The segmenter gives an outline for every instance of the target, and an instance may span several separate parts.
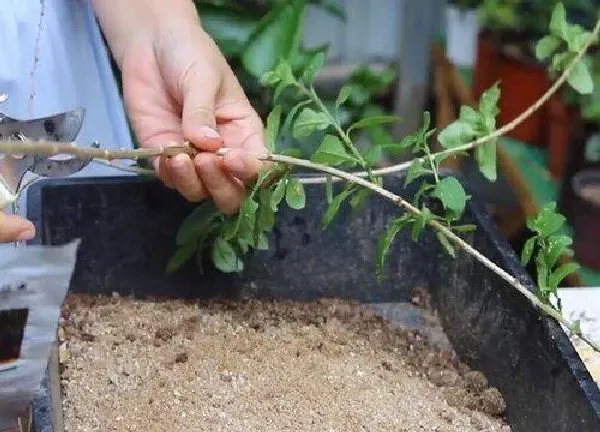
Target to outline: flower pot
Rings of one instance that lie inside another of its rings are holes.
[[[434,234],[427,230],[417,245],[410,240],[410,231],[402,231],[390,250],[383,280],[377,284],[374,274],[378,236],[392,218],[399,215],[396,204],[373,198],[357,214],[344,204],[339,215],[327,230],[322,229],[322,213],[328,205],[322,185],[306,186],[306,208],[300,211],[281,208],[273,234],[269,236],[270,250],[257,252],[246,260],[243,274],[222,274],[207,264],[202,274],[193,262],[171,277],[164,273],[165,265],[172,253],[178,227],[195,206],[154,179],[126,178],[94,178],[40,181],[28,188],[27,215],[37,226],[37,237],[30,244],[63,244],[74,239],[82,239],[69,292],[110,297],[113,292],[138,298],[182,297],[193,298],[249,296],[256,299],[282,298],[305,301],[326,297],[351,299],[394,312],[397,305],[413,301],[415,287],[427,289],[444,329],[459,358],[481,371],[502,394],[506,402],[508,422],[514,431],[589,432],[600,430],[600,392],[560,324],[542,314],[503,280],[462,252],[453,258],[443,252]],[[467,241],[531,289],[534,284],[508,242],[499,234],[473,190],[464,184],[470,196],[464,222],[477,225],[476,231],[463,235]],[[52,407],[62,407],[59,378],[45,381],[42,395],[34,405],[36,432],[52,430]],[[411,200],[420,185],[419,179],[404,189],[404,177],[384,178],[385,187]],[[49,371],[58,378],[58,367]],[[335,184],[336,194],[343,185]]]
[[[576,260],[580,263],[596,271],[600,271],[600,169],[587,169],[579,172],[572,178],[572,186],[574,194],[572,218],[573,218],[573,226],[575,233],[573,247]]]
[[[452,63],[459,67],[471,67],[475,64],[477,49],[477,43],[479,28],[479,24],[477,11],[473,9],[466,9],[452,5],[446,7],[446,52],[447,56]]]
[[[566,104],[559,96],[553,96],[548,102],[546,108],[547,115],[546,128],[547,134],[545,138],[548,147],[549,159],[549,168],[552,176],[556,178],[562,178],[565,172],[566,164],[574,130],[575,124],[579,116],[579,111],[576,106]]]
[[[517,47],[523,44],[518,35],[496,35],[485,32],[480,36],[478,44],[478,56],[474,76],[474,95],[478,99],[483,92],[497,81],[500,81],[501,97],[499,105],[500,111],[497,122],[500,126],[512,121],[542,96],[551,84],[547,76],[544,66],[528,56],[519,52],[512,51],[523,51]],[[543,110],[538,110],[506,135],[510,137],[533,145],[544,146],[544,115]]]

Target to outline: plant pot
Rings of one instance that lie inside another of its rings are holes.
[[[545,140],[547,144],[549,157],[549,168],[552,175],[556,178],[562,178],[565,172],[568,155],[576,123],[579,119],[579,111],[577,106],[567,105],[560,97],[555,95],[548,102],[546,107],[547,117],[546,123],[547,127],[547,135]]]
[[[500,126],[512,121],[542,96],[551,84],[543,65],[523,54],[523,50],[517,47],[523,44],[518,35],[495,35],[484,31],[480,36],[478,44],[478,57],[474,74],[474,95],[478,99],[484,91],[496,82],[500,80],[501,97],[499,105],[500,111],[497,122]],[[506,135],[507,136],[534,145],[543,146],[545,137],[544,130],[544,115],[543,110],[538,110]]]
[[[287,299],[305,301],[326,297],[336,297],[389,308],[412,301],[415,287],[422,287],[428,291],[447,336],[460,359],[486,376],[489,384],[499,389],[507,405],[507,421],[515,431],[584,432],[600,430],[600,391],[578,356],[567,335],[556,322],[544,316],[504,281],[464,253],[458,253],[455,259],[444,253],[433,233],[427,229],[417,245],[410,240],[410,230],[402,232],[391,247],[382,281],[377,283],[374,275],[378,236],[391,218],[398,215],[398,209],[393,203],[373,198],[355,216],[347,205],[327,230],[321,228],[321,214],[328,205],[323,185],[306,186],[306,209],[297,212],[282,206],[273,234],[268,238],[272,248],[247,258],[242,274],[223,274],[208,266],[200,273],[194,261],[173,276],[167,276],[163,270],[172,253],[177,228],[194,207],[155,179],[124,178],[49,180],[36,183],[28,189],[28,216],[37,227],[37,236],[31,244],[63,244],[77,238],[81,240],[78,257],[70,287],[71,293],[111,296],[112,292],[139,298],[157,297],[208,298],[215,296]],[[501,237],[472,190],[464,184],[470,196],[464,222],[476,224],[477,231],[464,235],[468,242],[531,289],[534,285],[508,243]],[[43,396],[34,404],[36,431],[62,432],[52,428],[52,407],[61,407],[58,371],[56,367],[48,372],[56,378],[46,380]],[[403,189],[404,177],[385,178],[385,187],[410,200],[420,185],[419,180]],[[336,194],[343,185],[334,184]]]
[[[573,247],[576,260],[583,265],[600,272],[600,169],[589,169],[578,172],[572,179],[572,186],[574,194],[572,217],[573,217],[574,238]]]
[[[478,11],[474,9],[466,9],[451,5],[446,7],[446,54],[449,60],[458,67],[472,67],[475,63],[477,51],[477,42],[479,30]]]

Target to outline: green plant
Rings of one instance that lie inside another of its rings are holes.
[[[417,156],[410,163],[376,170],[370,160],[369,149],[360,150],[354,143],[356,132],[366,128],[397,122],[397,118],[384,115],[368,116],[344,127],[339,120],[340,109],[349,101],[352,94],[351,85],[341,89],[331,109],[322,101],[312,85],[316,73],[324,61],[316,56],[298,75],[287,61],[280,61],[274,69],[265,73],[260,81],[267,87],[273,89],[278,99],[284,90],[292,93],[299,101],[284,118],[280,104],[270,112],[266,122],[268,154],[256,155],[259,159],[274,162],[259,174],[237,214],[225,217],[209,202],[199,206],[182,225],[177,237],[177,248],[168,266],[168,271],[175,271],[194,256],[201,263],[207,255],[216,267],[225,272],[243,272],[244,257],[253,250],[268,249],[268,234],[273,228],[281,204],[297,210],[306,206],[306,197],[301,179],[291,173],[294,166],[325,173],[328,206],[322,218],[324,229],[330,224],[344,201],[357,210],[370,196],[377,195],[396,204],[402,212],[390,222],[384,233],[379,237],[376,274],[380,276],[385,266],[385,257],[398,233],[403,229],[410,229],[414,241],[418,241],[426,227],[433,227],[442,249],[453,256],[460,250],[467,253],[505,281],[544,313],[557,321],[598,351],[600,347],[581,332],[577,322],[573,323],[562,316],[559,305],[554,306],[551,301],[558,285],[570,273],[576,269],[576,265],[556,266],[559,254],[568,252],[571,239],[558,233],[565,218],[555,213],[555,204],[549,204],[534,218],[528,220],[528,226],[535,234],[527,243],[522,254],[523,263],[535,260],[537,271],[537,290],[534,294],[517,279],[481,253],[460,236],[476,228],[461,222],[468,197],[459,181],[452,176],[440,177],[439,164],[447,158],[466,154],[473,149],[481,172],[490,182],[496,179],[496,139],[514,128],[548,101],[566,81],[577,91],[589,90],[579,62],[600,32],[600,20],[573,54],[568,49],[569,62],[560,65],[561,74],[542,97],[515,119],[500,128],[495,127],[501,86],[497,83],[483,94],[477,108],[462,107],[459,119],[437,134],[437,139],[444,148],[442,152],[432,153],[428,143],[437,132],[430,128],[428,113],[424,113],[422,127],[399,142],[385,144],[396,151],[410,150]],[[104,159],[137,159],[183,152],[195,155],[196,151],[188,146],[163,148],[111,151],[78,148],[70,144],[1,141],[0,153],[53,155],[68,154]],[[406,183],[422,176],[424,181],[411,203],[381,186],[382,175],[406,169]],[[278,145],[281,137],[290,134],[299,140],[319,133],[324,135],[310,160],[296,158],[294,150],[281,150]],[[335,196],[332,191],[333,176],[346,181],[346,186]],[[553,18],[553,28],[559,22],[561,28],[572,28]],[[361,173],[352,173],[345,170],[359,168]]]

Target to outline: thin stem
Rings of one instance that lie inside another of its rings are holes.
[[[486,257],[476,249],[458,236],[447,227],[435,220],[431,220],[429,224],[486,267],[504,280],[523,295],[536,307],[546,314],[565,326],[596,351],[600,352],[600,346],[583,334],[574,332],[575,326],[556,310],[539,299],[514,277]],[[270,155],[259,157],[263,160],[303,167],[323,172],[369,189],[377,194],[416,215],[420,215],[421,211],[406,200],[376,184],[355,175],[324,165],[315,163],[305,160],[282,155]]]

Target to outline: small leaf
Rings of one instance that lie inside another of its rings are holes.
[[[465,191],[459,181],[453,177],[446,177],[437,184],[432,194],[432,195],[441,201],[445,209],[449,209],[458,213],[462,213],[465,208],[467,199]]]
[[[283,199],[286,193],[287,183],[287,177],[283,177],[279,182],[275,188],[271,197],[271,202],[270,200],[271,207],[273,211],[277,211],[279,205]]]
[[[553,35],[547,35],[540,40],[536,45],[535,53],[538,60],[544,60],[551,56],[558,48],[561,43],[560,39]]]
[[[287,115],[283,126],[282,129],[283,132],[287,132],[291,130],[292,128],[293,122],[299,110],[312,102],[310,100],[306,100],[301,102],[300,102],[293,107],[292,108]]]
[[[304,108],[299,115],[294,124],[293,133],[294,138],[304,138],[319,130],[324,130],[331,125],[330,120],[326,114],[321,112],[317,112],[311,108]]]
[[[473,128],[481,122],[481,114],[472,107],[467,105],[462,105],[460,111],[459,118],[461,122],[466,123],[472,126]]]
[[[268,236],[264,232],[259,234],[258,239],[258,240],[254,246],[256,250],[267,250],[269,249],[269,245]]]
[[[396,116],[388,116],[382,115],[384,116],[377,116],[367,117],[360,120],[351,125],[348,129],[347,133],[349,133],[353,130],[358,129],[365,128],[378,125],[394,123],[399,122],[400,118]]]
[[[567,32],[568,24],[566,18],[566,12],[565,8],[563,4],[559,2],[556,5],[553,10],[549,27],[552,34],[565,40],[567,40]]]
[[[424,195],[431,190],[435,188],[435,185],[430,184],[426,182],[423,182],[419,187],[413,198],[413,202],[415,206],[419,207],[419,201],[423,195]]]
[[[470,124],[457,120],[442,130],[438,136],[438,140],[442,147],[448,149],[456,147],[466,143],[472,139],[474,135],[474,129]]]
[[[343,105],[345,103],[355,90],[355,86],[351,84],[350,84],[343,86],[339,93],[337,98],[335,104],[336,109]]]
[[[197,248],[197,242],[190,242],[181,245],[177,248],[175,252],[171,257],[166,267],[166,271],[168,274],[172,274],[178,270],[188,261],[192,258],[196,252]]]
[[[290,208],[298,210],[304,208],[306,203],[306,199],[305,192],[304,188],[302,184],[298,179],[294,177],[290,177],[287,185],[285,198],[287,203]]]
[[[548,280],[548,284],[550,288],[555,289],[559,286],[562,281],[569,275],[577,271],[581,267],[576,263],[570,262],[562,265],[549,275]]]
[[[277,84],[281,81],[281,77],[278,71],[276,70],[272,70],[274,71],[269,71],[265,73],[261,76],[260,81],[261,85],[268,87],[270,87]]]
[[[380,161],[383,156],[383,146],[381,145],[373,145],[375,146],[371,147],[365,155],[364,158],[368,165],[371,166],[375,165],[380,162]]]
[[[376,271],[378,280],[381,280],[381,277],[385,263],[385,259],[394,240],[403,227],[409,223],[411,218],[411,214],[404,214],[404,215],[389,222],[385,232],[380,235],[378,242],[377,257],[376,262],[377,267]]]
[[[484,117],[489,118],[495,118],[499,113],[498,103],[500,98],[500,93],[499,82],[497,82],[489,88],[484,92],[480,98],[479,107],[479,111]]]
[[[580,61],[575,64],[568,77],[567,81],[572,88],[581,94],[591,94],[594,86],[593,81],[588,68],[586,64]]]
[[[312,157],[312,162],[333,166],[337,166],[345,163],[353,166],[357,164],[358,162],[353,156],[349,154],[341,141],[337,136],[331,135],[326,135],[323,140],[320,146]]]
[[[257,218],[258,228],[259,231],[270,231],[273,227],[275,223],[275,212],[271,205],[271,200],[273,193],[270,189],[262,189],[259,194],[260,206],[258,212]]]
[[[358,191],[350,200],[350,204],[354,211],[357,211],[368,199],[372,194],[373,192],[369,189],[363,188]]]
[[[427,207],[423,206],[422,210],[413,223],[411,233],[413,241],[416,242],[419,240],[420,236],[428,222],[432,219],[433,215]]]
[[[231,239],[238,235],[243,225],[253,227],[255,222],[256,212],[259,205],[254,201],[252,196],[247,196],[240,207],[234,224],[231,225],[229,229],[226,230],[226,238]]]
[[[492,182],[495,182],[497,178],[497,144],[496,139],[492,139],[487,142],[476,147],[475,152],[475,156],[478,163],[479,169],[486,179]]]
[[[525,243],[521,252],[521,263],[524,267],[525,266],[529,263],[533,254],[536,243],[537,238],[535,237],[530,237]]]
[[[560,229],[566,220],[564,216],[556,213],[556,202],[550,202],[543,207],[536,217],[532,218],[528,223],[528,227],[534,231],[546,237],[550,236]]]
[[[562,254],[566,252],[568,248],[572,243],[572,239],[570,237],[562,235],[553,235],[547,238],[545,243],[545,247],[543,252],[546,263],[549,268],[553,268],[556,263]]]
[[[333,198],[333,188],[332,175],[330,174],[326,174],[326,195],[327,203],[329,204],[332,202]]]
[[[436,236],[441,245],[442,245],[448,254],[454,258],[456,257],[455,251],[453,247],[446,236],[442,233],[436,230]]]
[[[270,152],[275,152],[275,144],[279,131],[282,109],[281,105],[276,105],[270,113],[267,119],[266,136],[267,134],[267,147]]]
[[[218,237],[213,245],[211,256],[214,266],[223,272],[227,273],[240,272],[243,270],[243,262],[237,254],[229,242],[222,237]]]
[[[323,216],[322,221],[323,229],[326,229],[333,220],[338,212],[342,203],[351,195],[357,190],[352,187],[345,189],[333,198],[326,211]]]
[[[307,84],[311,84],[314,80],[316,75],[322,68],[324,64],[326,56],[325,52],[321,50],[316,52],[311,58],[301,78],[303,82]]]
[[[207,202],[198,206],[184,221],[179,228],[176,238],[176,244],[179,246],[198,240],[209,225],[221,214],[213,202]]]
[[[411,183],[418,178],[424,175],[432,174],[432,171],[426,167],[423,161],[419,159],[415,159],[411,164],[408,171],[407,176],[405,180],[405,187]]]

